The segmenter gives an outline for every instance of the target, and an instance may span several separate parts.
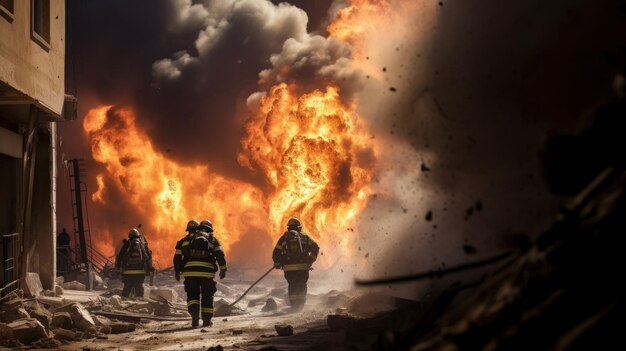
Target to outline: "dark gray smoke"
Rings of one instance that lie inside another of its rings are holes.
[[[404,43],[380,65],[384,68],[385,84],[368,88],[384,97],[374,114],[385,112],[372,119],[380,138],[393,150],[387,178],[381,177],[379,184],[389,190],[371,201],[361,227],[366,234],[362,239],[383,240],[370,255],[368,264],[376,268],[377,276],[389,276],[443,267],[488,256],[511,248],[511,244],[524,235],[534,236],[547,227],[561,200],[549,194],[544,183],[541,156],[543,145],[548,136],[558,130],[575,130],[584,111],[609,98],[614,74],[623,70],[626,22],[624,2],[579,0],[550,2],[537,1],[494,3],[475,1],[444,1],[440,3],[436,25],[428,28],[429,38],[427,45]],[[433,282],[446,285],[450,280]]]
[[[574,128],[582,112],[609,96],[611,78],[620,70],[626,45],[623,1],[612,0],[538,1],[487,3],[475,0],[438,2],[436,23],[424,25],[426,19],[415,13],[415,28],[392,48],[382,45],[367,53],[380,64],[381,80],[363,78],[348,60],[351,48],[325,37],[323,29],[332,1],[288,1],[296,6],[251,0],[197,1],[154,1],[148,5],[120,0],[100,2],[69,1],[68,90],[79,94],[81,115],[99,103],[135,106],[139,124],[147,130],[157,148],[179,162],[208,163],[221,174],[262,183],[236,162],[242,125],[247,113],[246,99],[265,86],[258,83],[296,80],[313,86],[329,78],[338,79],[344,91],[361,98],[360,110],[371,126],[374,137],[386,146],[375,188],[377,193],[362,216],[355,248],[362,257],[362,274],[393,275],[440,267],[488,255],[507,248],[506,238],[539,232],[554,212],[558,200],[548,195],[543,183],[539,153],[550,130]],[[61,124],[65,155],[89,158],[90,153],[79,123]],[[70,227],[69,203],[59,203],[59,216],[66,219],[60,226]],[[122,213],[98,215],[134,224],[135,220]],[[92,178],[101,165],[91,164]],[[61,179],[60,193],[68,181]],[[59,200],[70,198],[59,193]]]

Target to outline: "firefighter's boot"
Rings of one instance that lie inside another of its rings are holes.
[[[199,326],[199,312],[195,312],[193,313],[192,314],[192,327],[194,327],[194,328]]]
[[[201,326],[206,327],[211,327],[213,324],[211,320],[211,318],[205,319],[203,317],[203,325]]]

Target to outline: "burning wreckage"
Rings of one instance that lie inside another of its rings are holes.
[[[623,130],[626,100],[621,96],[597,109],[593,125],[578,135],[557,137],[549,141],[544,158],[553,186],[570,185],[569,191],[580,186],[580,182],[566,178],[568,164],[562,162],[581,146],[592,148],[597,155],[605,155],[580,178],[592,179],[570,202],[566,203],[550,228],[532,240],[527,237],[515,238],[515,249],[485,260],[404,277],[390,277],[373,281],[357,281],[357,287],[445,277],[469,270],[481,270],[481,277],[472,283],[455,283],[430,300],[418,302],[399,299],[365,289],[323,292],[316,291],[315,286],[321,282],[314,278],[305,309],[297,312],[285,308],[290,302],[284,281],[273,279],[244,290],[252,282],[235,279],[216,282],[215,325],[211,328],[190,328],[183,286],[175,280],[173,268],[156,272],[156,287],[146,285],[143,297],[122,298],[119,280],[105,278],[108,289],[87,291],[84,284],[57,279],[55,291],[43,290],[36,274],[29,273],[26,291],[17,290],[0,308],[1,343],[4,347],[73,348],[79,345],[90,349],[123,348],[129,342],[136,348],[232,349],[280,350],[287,349],[438,350],[443,349],[567,349],[610,348],[619,344],[620,317],[623,310],[623,287],[619,282],[621,253],[626,205],[626,175],[624,168],[624,138],[615,138],[615,130]]]

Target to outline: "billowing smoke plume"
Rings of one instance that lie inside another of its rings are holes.
[[[351,46],[346,42],[316,34],[307,32],[308,17],[304,11],[286,3],[275,5],[268,1],[248,0],[230,0],[226,1],[208,1],[204,7],[199,4],[192,5],[190,1],[176,1],[177,18],[186,18],[190,21],[203,23],[191,50],[176,51],[171,57],[159,60],[153,64],[153,74],[157,85],[174,84],[186,74],[196,74],[198,69],[205,71],[220,70],[209,63],[217,55],[223,55],[220,44],[239,44],[248,52],[247,46],[263,45],[252,52],[262,62],[269,61],[271,68],[263,69],[259,74],[259,86],[265,89],[276,83],[297,81],[301,88],[316,88],[330,82],[338,84],[345,95],[362,85],[363,73],[352,65]],[[239,64],[243,64],[242,57],[236,60]],[[178,26],[187,25],[183,20]],[[188,79],[198,78],[193,76]]]
[[[289,100],[317,90],[324,95],[330,82],[338,89],[342,106],[365,125],[370,146],[375,145],[377,167],[355,226],[332,234],[349,238],[342,244],[351,249],[351,268],[343,261],[346,278],[349,267],[360,276],[393,275],[446,266],[499,251],[502,237],[539,231],[554,206],[542,187],[538,153],[547,129],[572,125],[580,111],[600,99],[612,76],[613,42],[623,41],[623,27],[615,25],[622,10],[616,3],[603,10],[593,0],[545,2],[533,1],[493,5],[470,0],[461,2],[441,1],[289,1],[297,6],[266,1],[236,0],[194,2],[181,0],[156,2],[147,8],[122,1],[108,1],[104,10],[85,2],[73,2],[74,26],[80,26],[73,43],[82,113],[102,103],[133,106],[137,125],[150,139],[155,152],[187,169],[200,166],[204,172],[252,185],[271,195],[279,194],[262,166],[242,167],[242,137],[249,135],[243,126],[269,99],[278,99],[271,87],[280,86],[292,93]],[[102,178],[105,200],[118,206],[102,206],[92,213],[92,227],[109,228],[112,240],[119,240],[135,223],[154,220],[124,200],[126,195],[113,185],[114,179]],[[244,240],[233,242],[230,252],[243,258],[248,253],[269,257],[270,236],[242,232]],[[83,132],[63,125],[64,145],[75,145],[74,153],[89,144]],[[344,144],[344,160],[363,166],[369,158]],[[96,174],[106,174],[103,165],[91,162],[90,188],[97,189]],[[607,56],[580,55],[582,46]],[[599,26],[588,16],[611,19]],[[262,237],[260,248],[248,245]],[[327,26],[338,18],[342,25]],[[107,22],[115,14],[116,26]],[[291,111],[288,116],[306,116]]]

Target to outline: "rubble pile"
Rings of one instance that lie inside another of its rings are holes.
[[[107,339],[110,334],[130,333],[142,328],[142,324],[150,320],[163,321],[186,321],[190,320],[186,305],[184,287],[167,275],[157,276],[162,285],[158,287],[144,285],[144,296],[140,298],[124,298],[119,295],[120,290],[114,281],[107,280],[105,284],[111,287],[107,291],[87,292],[85,284],[75,281],[65,282],[62,277],[57,277],[55,288],[50,290],[41,290],[36,273],[30,278],[31,286],[25,297],[21,296],[3,303],[0,308],[0,345],[7,347],[29,346],[39,348],[55,348],[61,345],[82,340]],[[286,287],[272,289],[264,287],[255,287],[248,296],[235,306],[229,306],[247,287],[246,282],[217,282],[217,290],[214,303],[215,317],[248,314],[252,311],[263,313],[274,313],[278,310],[288,306]],[[292,335],[289,330],[292,326],[286,326],[281,331],[282,335]],[[233,329],[231,334],[236,335],[243,333],[243,329]]]
[[[143,318],[157,317],[188,317],[185,306],[181,301],[176,291],[170,288],[149,288],[150,297],[144,300],[127,299],[115,294],[107,298],[95,294],[96,298],[86,302],[77,302],[72,300],[71,296],[63,296],[64,289],[57,286],[54,294],[47,294],[41,289],[32,292],[40,295],[32,298],[16,298],[2,304],[0,308],[0,345],[7,347],[18,347],[26,345],[39,348],[54,348],[64,343],[97,338],[106,339],[108,334],[128,333],[136,330],[139,323],[128,323],[128,319],[139,321]],[[82,291],[81,283],[59,281],[73,290]],[[109,318],[99,314],[105,311],[118,318]]]

